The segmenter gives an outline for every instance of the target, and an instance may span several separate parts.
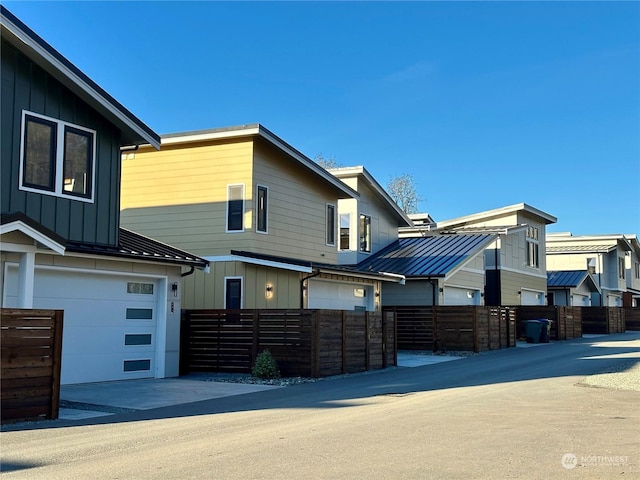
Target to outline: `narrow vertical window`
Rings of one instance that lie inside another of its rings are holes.
[[[527,262],[527,266],[535,268],[539,268],[539,259],[538,228],[536,227],[529,226],[526,232]]]
[[[267,187],[258,185],[257,189],[256,206],[256,228],[258,232],[267,233],[267,221],[268,195],[268,191]]]
[[[56,149],[57,151],[57,127],[56,123],[28,115],[25,115],[25,134],[23,150],[23,186],[37,188],[55,192]]]
[[[618,257],[618,270],[619,278],[621,279],[625,279],[625,261],[624,257]]]
[[[360,215],[360,251],[365,252],[371,252],[371,217],[366,215]]]
[[[242,278],[226,278],[225,285],[225,309],[238,309],[242,308]]]
[[[64,156],[63,163],[64,181],[63,190],[67,193],[84,197],[89,197],[91,189],[91,183],[92,175],[91,168],[93,155],[92,150],[93,145],[91,135],[86,132],[66,126],[64,140]]]
[[[243,231],[244,197],[244,185],[229,185],[227,193],[227,232],[236,231]]]
[[[335,205],[327,204],[326,215],[326,245],[335,245],[336,240],[336,236],[335,232],[336,228],[336,218]]]
[[[350,250],[350,214],[339,214],[340,230],[340,250]]]

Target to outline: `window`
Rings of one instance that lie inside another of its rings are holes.
[[[527,255],[527,266],[534,268],[539,268],[539,259],[538,228],[530,226],[527,229],[526,233],[527,241],[526,239]]]
[[[126,314],[125,318],[128,320],[153,320],[153,309],[137,308],[126,308]]]
[[[326,209],[326,244],[331,246],[335,245],[336,239],[335,229],[336,223],[336,209],[335,205],[327,204]]]
[[[125,346],[137,346],[152,345],[152,334],[125,334]]]
[[[636,279],[640,279],[640,263],[636,262],[635,263],[635,277]]]
[[[244,230],[243,222],[244,206],[244,185],[240,184],[238,185],[228,185],[227,190],[227,232],[242,231]]]
[[[350,250],[350,214],[339,214],[340,230],[340,250]]]
[[[242,277],[226,277],[225,280],[225,309],[238,309],[242,308]]]
[[[95,131],[65,122],[40,115],[23,111],[20,174],[20,189],[35,192],[93,202],[93,174],[95,159]]]
[[[154,285],[151,283],[131,282],[127,282],[127,293],[132,294],[140,294],[153,295],[153,289]]]
[[[143,359],[141,360],[125,360],[123,363],[123,368],[124,372],[146,371],[150,370],[151,363],[151,359]]]
[[[625,279],[625,261],[624,257],[618,257],[618,275],[620,279]]]
[[[371,217],[364,215],[360,215],[360,251],[365,252],[371,252]]]
[[[256,206],[256,231],[263,233],[267,233],[267,197],[268,191],[267,187],[258,185],[257,189]]]

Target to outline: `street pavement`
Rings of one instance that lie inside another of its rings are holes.
[[[632,372],[640,360],[640,334],[629,333],[554,343],[534,348],[519,348],[490,352],[466,358],[411,368],[402,367],[293,386],[76,421],[41,422],[0,433],[3,477],[21,479],[344,479],[593,478],[640,478],[640,393],[624,383],[600,389],[592,374],[625,370]]]

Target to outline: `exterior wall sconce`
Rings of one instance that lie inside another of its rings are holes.
[[[177,297],[178,295],[178,284],[177,282],[173,282],[172,286],[171,284],[171,289],[174,295],[174,297]]]
[[[272,284],[266,284],[265,289],[265,298],[269,299],[273,297],[273,288],[274,288]]]
[[[439,288],[439,292],[442,293],[443,293],[444,289],[443,288]]]
[[[380,297],[380,292],[378,291],[375,292],[375,297],[378,298]]]

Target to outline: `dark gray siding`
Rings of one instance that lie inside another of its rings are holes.
[[[2,213],[21,212],[68,240],[90,244],[116,245],[119,225],[120,185],[120,131],[32,61],[3,40],[1,48],[1,84],[0,112],[1,132],[0,153],[1,157],[0,196]],[[96,173],[94,203],[89,203],[19,190],[20,140],[21,115],[24,109],[92,129],[97,132],[96,145]]]

